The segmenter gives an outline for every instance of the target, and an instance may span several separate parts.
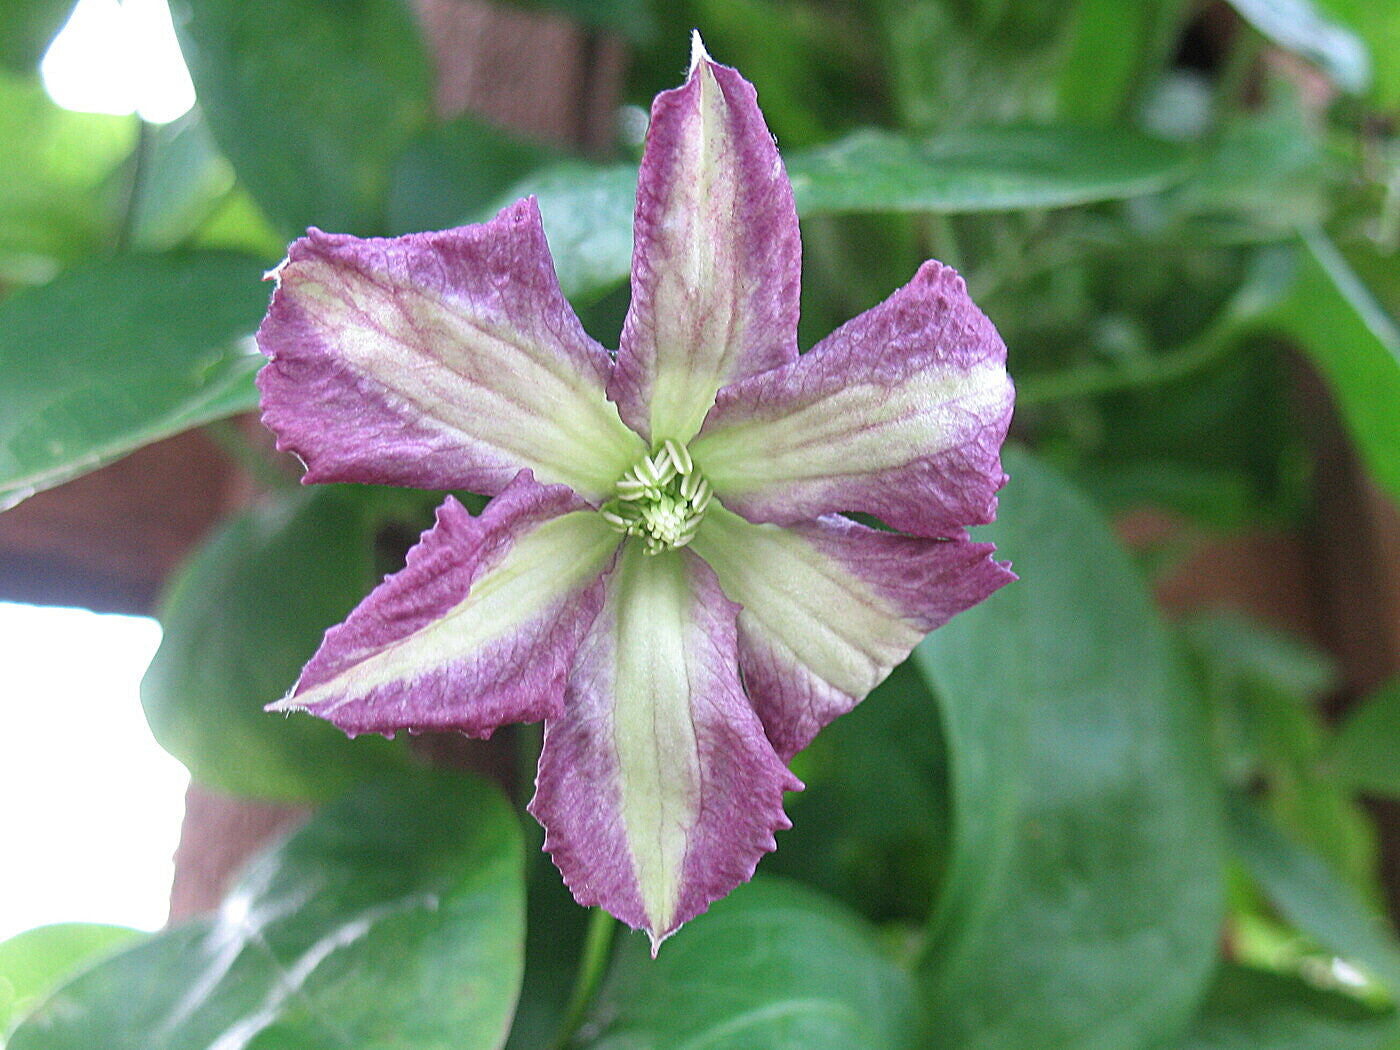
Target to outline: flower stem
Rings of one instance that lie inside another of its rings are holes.
[[[591,914],[574,986],[559,1033],[554,1043],[554,1050],[563,1050],[581,1026],[601,983],[610,952],[616,922],[608,912],[596,907]]]

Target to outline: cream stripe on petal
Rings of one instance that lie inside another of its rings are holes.
[[[942,454],[965,443],[1011,396],[1006,371],[999,362],[983,362],[966,372],[931,370],[917,373],[895,387],[871,382],[850,384],[815,402],[797,408],[778,419],[758,419],[740,422],[701,435],[693,444],[693,451],[718,493],[734,496],[762,487],[807,479],[828,479],[901,467],[915,459]]]
[[[741,628],[748,623],[768,637],[778,640],[801,664],[839,692],[863,698],[924,635],[898,607],[797,532],[774,525],[752,525],[721,506],[712,504],[692,546],[714,569],[727,596],[744,607],[740,615]]]
[[[497,494],[524,467],[532,470],[540,484],[565,483],[589,501],[601,502],[621,473],[647,450],[604,394],[611,365],[607,351],[588,336],[560,291],[534,200],[513,203],[487,224],[389,239],[363,239],[313,230],[292,245],[287,260],[273,272],[279,284],[258,338],[269,363],[259,375],[264,421],[279,437],[278,447],[301,456],[311,481],[356,481]]]
[[[749,521],[790,524],[832,513],[865,512],[902,531],[924,537],[958,535],[965,527],[994,520],[997,491],[1005,481],[998,454],[1011,417],[1015,391],[1004,369],[1005,347],[991,323],[968,298],[964,281],[953,271],[931,260],[889,299],[842,326],[797,361],[724,387],[690,450],[697,468],[711,481],[717,498]]]
[[[655,443],[669,438],[685,444],[698,430],[720,387],[795,359],[800,267],[798,224],[789,184],[772,138],[757,107],[755,91],[734,69],[715,64],[697,40],[691,71],[684,86],[656,97],[640,174],[635,221],[632,297],[608,391],[628,424]]]
[[[540,483],[564,483],[589,496],[603,495],[642,447],[597,386],[576,370],[568,357],[534,343],[532,335],[513,327],[508,316],[491,317],[443,292],[399,287],[388,297],[378,283],[351,283],[330,263],[304,263],[298,275],[296,294],[316,307],[306,313],[322,339],[337,346],[347,368],[382,388],[392,400],[411,410],[422,426],[448,437],[462,433],[513,468],[531,467]]]
[[[627,545],[617,570],[617,587],[609,599],[616,602],[616,653],[613,734],[621,793],[621,813],[642,901],[654,929],[669,929],[677,910],[690,831],[696,821],[701,782],[691,704],[693,600],[682,556],[675,552],[648,559],[639,543]]]
[[[648,930],[654,949],[679,926],[751,875],[761,854],[775,848],[774,831],[789,826],[782,810],[783,791],[800,788],[774,751],[739,679],[736,622],[738,607],[725,598],[711,568],[685,548],[649,556],[639,542],[629,539],[607,579],[603,608],[577,651],[561,716],[547,720],[535,797],[529,809],[546,828],[545,845],[580,904],[599,904],[630,925]]]
[[[563,598],[575,593],[600,574],[617,545],[617,536],[595,511],[576,511],[544,522],[516,540],[498,563],[476,580],[464,600],[420,629],[327,680],[273,705],[269,710],[296,710],[315,706],[317,715],[334,720],[338,709],[392,683],[428,676],[476,651],[485,650],[546,613]]]

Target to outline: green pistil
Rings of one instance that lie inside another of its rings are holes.
[[[650,455],[644,457],[621,477],[616,485],[616,496],[601,507],[601,514],[615,530],[625,535],[637,537],[645,543],[646,553],[652,555],[686,546],[694,538],[712,495],[710,485],[696,469],[687,448],[668,438]]]

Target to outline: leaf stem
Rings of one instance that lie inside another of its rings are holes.
[[[1210,328],[1198,340],[1178,349],[1154,356],[1128,366],[1084,366],[1018,380],[1017,405],[1023,407],[1139,389],[1180,379],[1199,371],[1225,355],[1239,341],[1233,338],[1238,332],[1229,324]]]
[[[115,250],[119,255],[129,250],[136,230],[153,144],[153,128],[148,121],[138,118],[137,138],[132,155],[130,175],[115,237]]]
[[[214,420],[204,425],[203,432],[224,453],[251,476],[254,481],[273,491],[295,487],[295,480],[270,461],[267,455],[254,445],[232,420],[226,418]]]
[[[612,916],[601,908],[595,908],[591,914],[574,986],[559,1033],[553,1045],[554,1050],[564,1050],[581,1026],[600,986],[609,956],[616,923]]]

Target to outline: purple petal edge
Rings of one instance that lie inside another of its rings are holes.
[[[974,606],[1017,578],[1008,564],[994,560],[995,545],[974,542],[965,537],[931,540],[873,530],[838,516],[826,516],[818,521],[790,527],[824,556],[896,608],[920,636],[941,627],[955,615]],[[741,614],[739,622],[739,650],[746,688],[777,752],[786,761],[807,746],[821,729],[865,698],[834,687],[807,668],[755,618]],[[902,647],[878,667],[877,685],[911,651]],[[832,609],[829,616],[838,618],[841,611]]]
[[[602,575],[576,593],[566,594],[526,625],[483,649],[464,653],[444,666],[382,684],[349,702],[336,697],[304,706],[306,711],[323,716],[350,735],[369,732],[393,735],[396,730],[451,730],[482,738],[503,724],[541,720],[561,713],[568,671],[581,638],[602,605]],[[320,649],[302,672],[294,693],[276,709],[299,709],[298,696],[331,681],[438,620],[465,600],[475,585],[505,559],[518,539],[543,523],[588,506],[564,485],[541,486],[524,470],[475,518],[451,495],[438,510],[436,523],[409,553],[403,570],[385,579],[340,625],[329,630]]]
[[[912,281],[881,304],[843,325],[796,362],[723,388],[692,450],[725,504],[751,521],[790,524],[829,513],[866,512],[902,531],[920,536],[954,535],[964,527],[995,520],[997,492],[1006,481],[999,454],[1012,414],[1014,391],[1004,372],[1006,348],[992,324],[968,297],[963,279],[950,268],[929,260]],[[981,391],[974,400],[927,403],[911,395],[906,414],[886,417],[887,407],[921,382],[1000,373],[999,385]],[[707,455],[723,446],[732,427],[762,434],[759,453],[731,451],[731,457],[751,478],[730,491],[724,487],[721,470],[712,470]],[[896,459],[883,468],[862,469],[860,455],[843,456],[843,442],[869,441],[874,434]],[[829,469],[813,470],[814,457],[829,458]],[[953,438],[950,447],[938,447],[944,431]],[[792,424],[801,418],[806,431]]]
[[[307,466],[306,482],[344,481],[498,493],[522,467],[530,467],[547,482],[564,482],[595,496],[599,479],[569,477],[565,466],[576,451],[577,433],[558,425],[561,405],[576,405],[584,435],[601,434],[605,443],[626,434],[603,392],[611,366],[607,351],[588,337],[560,291],[535,201],[530,197],[509,206],[488,223],[388,239],[362,239],[313,229],[291,245],[287,259],[271,274],[279,282],[256,338],[268,362],[258,375],[265,425],[277,435],[277,449],[296,453]],[[622,449],[616,470],[621,471],[636,453]]]
[[[649,931],[654,954],[662,941],[714,901],[751,877],[762,855],[776,848],[774,833],[791,825],[782,808],[783,793],[802,786],[777,757],[739,683],[736,656],[738,607],[725,598],[712,571],[699,557],[681,551],[693,599],[687,627],[686,674],[700,780],[694,820],[685,829],[686,847],[675,905],[668,916],[649,915],[639,884],[637,863],[624,818],[612,689],[617,658],[616,639],[627,639],[628,609],[612,575],[607,602],[580,648],[562,716],[547,721],[534,798],[528,808],[546,829],[545,846],[579,904],[601,906],[630,926]],[[674,765],[683,767],[688,756],[678,755]]]
[[[633,430],[653,441],[668,437],[684,442],[694,435],[719,386],[797,359],[801,240],[791,188],[772,136],[759,109],[755,88],[732,68],[715,63],[698,47],[686,83],[655,97],[640,171],[634,226],[632,297],[608,394]],[[684,411],[696,413],[689,432],[653,433],[656,389],[666,370],[688,370],[687,379],[675,381],[691,394]],[[704,144],[706,93],[717,90],[722,126],[713,176],[722,192],[700,193],[700,178],[710,176],[687,166]],[[692,256],[698,251],[711,265],[695,274]]]

